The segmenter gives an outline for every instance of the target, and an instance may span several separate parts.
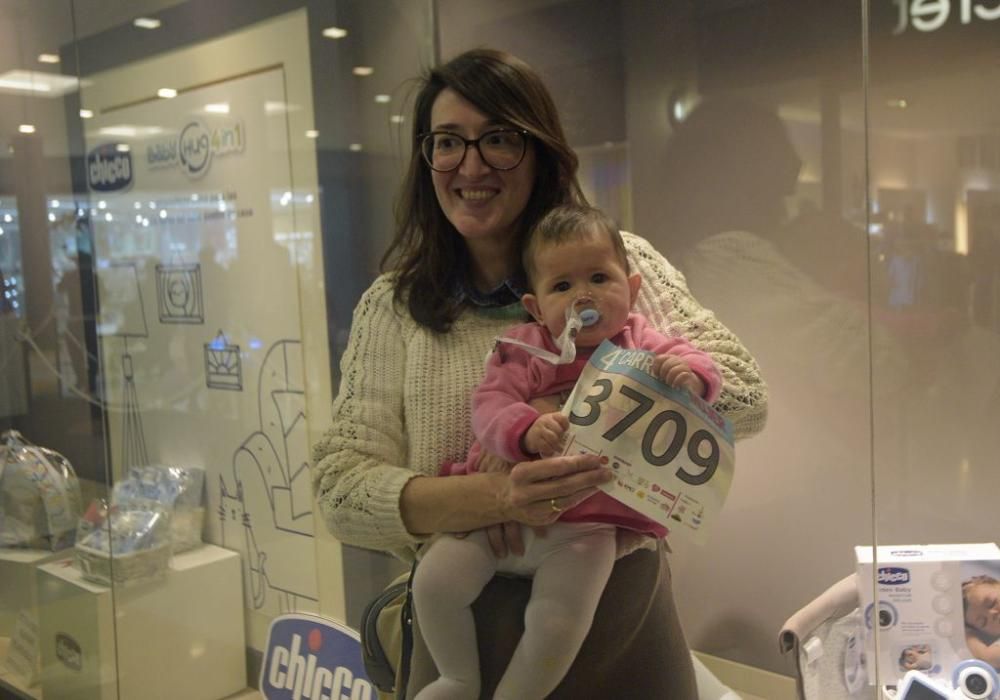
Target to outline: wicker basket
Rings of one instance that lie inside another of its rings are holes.
[[[160,579],[166,576],[171,555],[171,547],[169,543],[149,549],[138,550],[130,553],[110,555],[106,552],[78,543],[75,546],[76,563],[84,579],[108,586],[115,585],[124,585]]]

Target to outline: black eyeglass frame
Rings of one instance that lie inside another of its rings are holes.
[[[417,136],[417,147],[421,154],[422,159],[432,171],[443,173],[450,172],[458,169],[464,161],[470,146],[475,146],[482,161],[492,169],[505,172],[516,169],[523,161],[526,154],[531,133],[524,129],[508,127],[499,127],[488,130],[475,139],[467,139],[459,134],[448,130],[434,130],[422,133]],[[520,157],[514,165],[504,168],[493,165],[484,155],[479,143],[483,139],[499,132],[510,132],[518,134],[524,139]],[[456,138],[462,141],[464,145],[462,155],[454,167],[446,169],[439,169],[434,166],[424,148],[425,140],[437,134],[445,134]]]

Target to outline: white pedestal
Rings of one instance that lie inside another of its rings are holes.
[[[72,556],[72,549],[58,552],[28,549],[0,548],[0,637],[10,637],[18,614],[25,609],[37,617],[36,568],[40,565],[57,559]]]
[[[210,545],[174,556],[165,581],[110,588],[84,581],[79,572],[66,561],[39,566],[38,583],[43,698],[52,700],[218,700],[246,687],[245,644],[241,568],[238,553]]]

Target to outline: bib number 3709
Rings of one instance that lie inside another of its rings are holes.
[[[719,464],[720,450],[717,440],[711,433],[703,429],[696,430],[689,436],[687,422],[681,413],[667,409],[654,414],[646,423],[641,442],[641,452],[643,459],[653,466],[662,467],[670,464],[684,448],[692,464],[703,469],[697,473],[692,473],[682,466],[676,470],[675,475],[689,485],[696,486],[706,483],[712,478]],[[640,422],[653,408],[656,402],[644,393],[621,383],[617,391],[635,403],[635,407],[607,429],[601,436],[611,443],[634,425]],[[598,378],[593,382],[590,393],[582,399],[582,405],[587,407],[586,414],[570,413],[569,420],[572,424],[583,427],[593,425],[601,418],[602,403],[611,397],[615,384],[607,378]],[[670,425],[675,429],[668,445],[659,453],[654,448],[666,440],[658,440],[662,431],[667,430]],[[704,448],[708,454],[701,454]]]

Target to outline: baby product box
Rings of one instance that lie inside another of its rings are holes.
[[[984,649],[1000,639],[1000,619],[995,602],[1000,591],[1000,549],[994,543],[962,544],[879,546],[877,550],[877,572],[873,560],[873,547],[856,546],[858,592],[864,622],[866,666],[875,669],[875,624],[879,627],[878,659],[882,684],[895,684],[910,670],[918,670],[930,676],[950,683],[953,670],[961,661],[977,657]],[[873,600],[873,576],[878,592],[877,608]]]

